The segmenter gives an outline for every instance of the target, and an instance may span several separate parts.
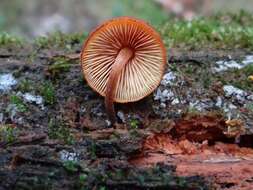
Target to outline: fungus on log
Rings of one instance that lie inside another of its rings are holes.
[[[90,34],[83,46],[81,54],[81,59],[82,67],[85,78],[90,86],[101,95],[105,97],[105,106],[109,117],[112,122],[115,122],[115,112],[113,102],[125,103],[137,101],[152,93],[159,84],[162,78],[165,69],[166,61],[166,50],[158,33],[153,28],[143,21],[127,17],[120,17],[107,21],[101,25]]]

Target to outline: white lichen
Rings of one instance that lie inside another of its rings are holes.
[[[122,122],[125,123],[126,121],[124,113],[122,111],[118,111],[117,114],[117,115]]]
[[[162,102],[160,105],[161,108],[166,108],[166,104]]]
[[[178,98],[176,98],[170,103],[173,105],[179,104],[180,102]]]
[[[228,60],[221,60],[216,62],[216,66],[213,68],[214,72],[218,72],[225,71],[229,69],[241,69],[250,64],[253,64],[253,55],[250,55],[246,56],[244,60],[243,59],[241,63],[240,61],[240,63],[234,60],[233,59],[232,61],[230,56],[230,60],[226,61]]]
[[[222,103],[223,103],[222,99],[219,95],[216,100],[215,106],[221,108],[222,107]]]
[[[235,104],[229,103],[225,103],[222,108],[227,118],[229,119],[238,115],[237,106],[233,105]]]
[[[0,91],[4,91],[2,92],[9,91],[12,87],[13,86],[17,84],[17,82],[15,78],[14,78],[12,74],[8,73],[6,74],[1,74],[0,77]]]
[[[170,90],[166,89],[165,88],[162,92],[160,88],[158,88],[154,95],[154,100],[159,100],[159,101],[164,103],[164,102],[173,100],[174,96],[175,96],[173,92]]]
[[[2,123],[4,118],[4,117],[3,113],[0,113],[0,123]]]
[[[160,100],[162,96],[162,93],[160,88],[159,88],[155,91],[154,96],[154,100]]]
[[[252,94],[248,96],[247,95],[247,100],[253,101],[253,94]]]
[[[225,95],[225,97],[232,97],[239,101],[240,103],[244,103],[245,101],[246,96],[247,98],[247,93],[244,91],[231,85],[225,85],[223,88]]]
[[[214,104],[213,105],[213,101],[210,99],[203,99],[201,100],[196,100],[189,103],[189,107],[190,109],[194,109],[201,112],[202,111],[206,111],[211,108],[212,108]]]
[[[45,107],[44,106],[44,101],[42,97],[38,95],[34,95],[30,93],[27,93],[29,92],[22,94],[24,93],[18,92],[16,95],[22,98],[23,98],[24,101],[28,103],[34,103],[39,106],[43,111]]]
[[[99,117],[103,116],[102,105],[103,104],[98,104],[94,107],[92,107],[91,112],[93,114]]]
[[[10,113],[9,114],[9,118],[10,116],[11,121],[14,121],[17,113],[18,111],[18,110],[15,104],[9,104],[6,109],[6,112]]]
[[[253,55],[248,55],[248,57],[247,55],[243,61],[242,60],[243,65],[253,64]]]
[[[215,72],[219,72],[229,70],[227,69],[234,68],[239,69],[243,68],[243,65],[240,64],[233,60],[229,60],[231,61],[217,61],[216,63],[216,67],[214,69]]]
[[[237,109],[237,105],[236,107],[235,105],[231,103],[227,105],[229,106],[228,107],[230,110]]]
[[[106,125],[107,127],[111,126],[112,122],[111,124],[111,121],[106,119],[106,121],[105,119]]]
[[[164,86],[168,85],[172,85],[174,82],[176,78],[175,74],[172,72],[168,72],[170,73],[166,73],[163,77],[162,82],[161,80],[161,85],[165,85]]]
[[[70,152],[66,150],[61,150],[59,153],[60,159],[63,161],[78,161],[78,154],[74,152]]]
[[[38,96],[34,95],[33,95],[29,93],[25,93],[24,95],[23,93],[23,97],[26,102],[33,103],[37,103],[35,104],[39,105],[43,104],[43,98],[41,96],[37,95]]]

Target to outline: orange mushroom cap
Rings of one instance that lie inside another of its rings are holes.
[[[91,33],[84,44],[81,54],[81,62],[84,75],[89,85],[102,96],[113,96],[113,101],[122,103],[138,101],[153,92],[153,91],[159,84],[162,78],[165,69],[166,61],[166,50],[158,33],[153,28],[143,21],[128,17],[120,17],[108,21],[99,26],[96,30]],[[110,89],[114,89],[112,93],[110,93]]]

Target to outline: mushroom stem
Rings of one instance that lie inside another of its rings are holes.
[[[133,56],[133,52],[131,49],[127,48],[124,48],[120,50],[112,67],[107,84],[106,88],[105,105],[106,110],[109,118],[112,123],[116,122],[115,121],[115,113],[114,106],[113,104],[116,91],[116,89],[119,77],[121,72],[124,67],[129,61],[132,57]]]

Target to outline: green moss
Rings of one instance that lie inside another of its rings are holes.
[[[18,90],[22,92],[23,93],[31,91],[34,89],[34,85],[32,81],[26,79],[22,79],[24,80],[21,80],[18,86]]]
[[[139,121],[136,119],[132,119],[129,124],[131,125],[129,126],[133,129],[137,129],[139,124]]]
[[[55,89],[52,83],[53,82],[47,81],[39,84],[35,84],[33,81],[26,79],[22,79],[24,80],[21,80],[18,86],[18,90],[22,92],[23,93],[33,91],[35,91],[36,94],[40,94],[43,98],[46,104],[48,105],[52,105],[56,103],[56,97],[55,93],[56,93]],[[22,99],[18,97],[11,97],[12,101],[11,102],[19,105],[20,104],[21,104]],[[21,107],[23,106],[18,106]]]
[[[3,142],[11,143],[15,141],[17,135],[16,132],[17,134],[17,129],[11,125],[5,124],[7,125],[0,125],[0,141],[5,141]]]
[[[34,91],[38,94],[40,94],[43,98],[46,104],[51,105],[52,105],[56,102],[55,89],[51,81],[46,81],[40,84],[36,84],[32,81],[27,79],[22,79],[24,80],[21,80],[18,86],[18,90],[22,92],[23,93],[27,92]]]
[[[248,90],[252,91],[253,90],[253,86],[251,81],[245,80],[241,80],[243,81],[233,81],[232,83],[234,86],[243,90]]]
[[[35,45],[39,48],[55,48],[53,47],[60,48],[65,48],[69,50],[71,49],[73,45],[82,43],[87,36],[87,33],[78,34],[80,33],[74,34],[65,34],[61,32],[57,31],[59,32],[55,32],[46,37],[39,37],[35,39]]]
[[[168,15],[166,11],[165,10],[161,10],[161,8],[158,3],[152,0],[138,1],[132,1],[126,0],[122,0],[120,1],[116,1],[113,5],[112,14],[114,17],[118,16],[122,16],[126,15],[131,16],[138,18],[143,19],[156,26],[159,25],[164,22],[168,19]]]
[[[91,159],[95,159],[94,160],[97,158],[96,151],[96,143],[94,142],[92,142],[89,150],[90,151]]]
[[[211,77],[209,76],[208,76],[204,78],[203,81],[203,86],[205,89],[209,89],[212,83],[212,79],[208,77]]]
[[[74,138],[70,131],[68,127],[62,123],[62,122],[51,119],[50,120],[48,124],[48,136],[50,137],[48,138],[61,140],[68,144],[73,144],[74,142]]]
[[[15,95],[11,95],[10,98],[10,102],[16,106],[18,111],[20,112],[24,112],[28,111],[28,107],[27,106],[23,101],[21,97]]]
[[[48,67],[48,71],[50,74],[52,78],[53,78],[57,77],[60,73],[69,71],[69,70],[71,66],[71,65],[67,59],[60,57],[53,60],[53,64]]]
[[[37,55],[37,51],[36,50],[32,50],[34,51],[31,51],[27,58],[27,63],[31,64],[32,63],[33,63]]]
[[[83,190],[87,190],[87,183],[89,183],[88,178],[87,180],[88,176],[88,175],[84,173],[81,173],[77,179],[74,189]]]
[[[85,183],[88,176],[86,175],[88,174],[80,174],[79,176],[79,180],[80,184],[84,184]]]
[[[132,3],[127,0],[122,1],[124,2],[115,3],[113,9],[113,16],[120,16],[125,15],[134,16],[148,21],[159,30],[168,49],[169,48],[181,47],[190,49],[213,48],[219,49],[224,48],[228,49],[241,48],[247,48],[253,50],[253,15],[244,11],[242,11],[236,14],[232,14],[228,13],[224,14],[219,13],[211,17],[205,18],[201,17],[190,21],[181,20],[170,17],[157,6],[155,2],[151,0],[147,0],[145,3],[139,2]],[[37,48],[62,48],[67,50],[71,50],[75,44],[81,45],[87,36],[87,33],[83,33],[65,34],[58,31],[43,37],[39,37],[35,39],[34,43]],[[10,44],[18,45],[23,44],[23,40],[7,33],[2,32],[0,35],[0,46]],[[31,55],[31,59],[35,56]]]
[[[248,76],[253,74],[253,65],[251,64],[241,69],[234,69],[225,73],[226,74],[219,77],[223,79],[223,84],[230,84],[235,86],[238,88],[243,89],[241,90],[253,91],[253,85],[252,81],[248,79]],[[227,77],[224,77],[225,76]]]
[[[199,115],[200,113],[200,112],[197,108],[189,106],[187,110],[187,114],[194,115]]]
[[[246,109],[251,110],[249,111],[253,112],[253,103],[248,103],[250,104],[246,104]]]
[[[55,93],[56,93],[54,87],[52,83],[48,81],[44,82],[39,88],[39,92],[43,98],[46,104],[52,105],[56,102],[56,98]]]
[[[242,71],[245,75],[250,76],[248,75],[253,75],[253,64],[249,64],[251,65],[248,65],[242,69]]]
[[[158,28],[163,37],[165,43],[168,48],[175,47],[186,47],[190,49],[200,49],[204,47],[217,48],[225,48],[229,49],[238,48],[246,48],[253,49],[253,16],[244,12],[241,12],[237,14],[231,14],[225,15],[219,14],[215,16],[208,18],[197,18],[191,21],[171,20],[162,26]]]
[[[63,164],[64,168],[70,173],[74,173],[78,171],[78,165],[75,161],[67,160],[69,161],[65,161]]]
[[[22,39],[16,36],[9,34],[5,32],[0,32],[0,48],[1,46],[12,45],[18,46],[22,45],[23,41]]]
[[[101,186],[100,185],[99,190],[106,190],[107,188],[103,186]]]

